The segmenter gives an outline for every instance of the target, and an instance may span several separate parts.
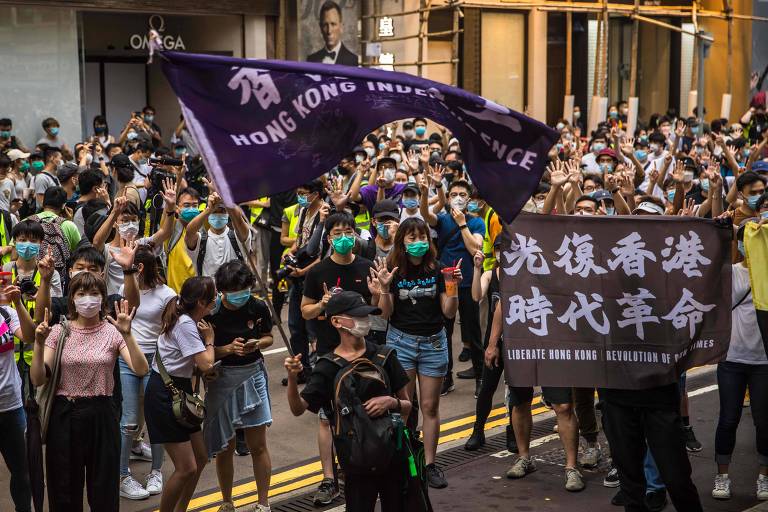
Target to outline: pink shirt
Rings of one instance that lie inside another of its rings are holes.
[[[127,344],[116,328],[104,320],[98,325],[87,328],[79,328],[70,323],[70,334],[65,343],[61,361],[61,378],[56,392],[56,396],[77,397],[112,396],[114,384],[113,370],[120,350]],[[55,349],[58,342],[62,327],[58,323],[52,329],[46,341],[46,346]]]

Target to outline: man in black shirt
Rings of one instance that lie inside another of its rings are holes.
[[[368,280],[373,263],[351,252],[355,242],[355,220],[350,214],[341,212],[330,215],[325,222],[325,232],[333,249],[332,254],[311,268],[305,278],[301,312],[304,319],[315,322],[315,330],[317,337],[316,353],[318,357],[333,351],[338,347],[341,339],[337,329],[326,314],[326,308],[331,297],[342,291],[354,291],[361,295],[367,303],[371,303],[372,294],[368,287]],[[328,422],[325,414],[321,413],[318,441],[324,478],[315,497],[315,504],[322,505],[330,503],[338,494],[333,472],[332,440]]]
[[[362,357],[375,361],[379,348],[375,345],[365,341],[364,337],[370,328],[369,315],[382,313],[379,309],[369,305],[360,294],[350,291],[344,291],[330,296],[324,307],[330,323],[341,341],[332,352],[349,362]],[[285,366],[288,372],[288,402],[293,414],[299,416],[308,409],[316,414],[325,409],[327,416],[334,406],[334,382],[339,366],[323,358],[319,359],[303,391],[299,395],[297,377],[303,369],[300,355],[285,358]],[[347,474],[345,482],[346,510],[358,512],[374,511],[376,498],[380,496],[382,512],[402,510],[399,501],[401,494],[401,482],[398,476],[398,465],[394,463],[390,474],[371,476]],[[411,407],[406,390],[409,378],[396,357],[389,356],[382,367],[389,377],[390,390],[396,395],[383,395],[368,399],[363,405],[369,417],[376,418],[393,411],[407,417]],[[320,487],[336,486],[331,475],[329,482],[327,475]],[[341,459],[342,467],[345,461]]]

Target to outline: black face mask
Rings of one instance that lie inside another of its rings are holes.
[[[448,174],[445,174],[443,175],[448,184],[450,184],[454,179],[454,174],[452,173]]]
[[[346,176],[350,174],[350,170],[344,166],[339,166],[337,169],[338,174],[342,176]]]

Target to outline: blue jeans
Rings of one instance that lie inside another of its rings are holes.
[[[666,488],[662,480],[657,467],[650,450],[647,448],[644,463],[644,471],[646,482],[646,494],[654,491],[665,490]]]
[[[26,450],[25,432],[26,428],[26,418],[23,406],[0,414],[0,452],[10,473],[10,492],[17,512],[26,512],[31,511],[31,490]]]
[[[135,375],[121,357],[118,361],[122,391],[122,415],[120,423],[121,437],[120,472],[121,477],[130,475],[129,462],[131,450],[138,427],[140,398],[149,380],[149,373],[143,378]],[[151,444],[152,458],[152,470],[160,470],[162,466],[164,453],[162,444]],[[145,354],[148,363],[151,367],[154,354]],[[136,425],[130,429],[125,426]]]
[[[397,350],[397,357],[404,370],[416,370],[418,374],[423,376],[441,378],[445,376],[448,368],[448,347],[445,328],[433,336],[419,336],[406,333],[390,325],[386,337],[386,344]]]

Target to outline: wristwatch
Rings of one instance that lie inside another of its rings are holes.
[[[465,223],[464,225],[460,225],[459,228],[463,230],[464,229],[468,229],[468,227]]]
[[[123,269],[124,276],[125,275],[131,275],[137,273],[139,269],[138,268],[134,263],[131,268],[127,269]]]

